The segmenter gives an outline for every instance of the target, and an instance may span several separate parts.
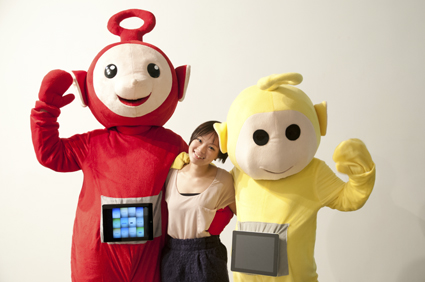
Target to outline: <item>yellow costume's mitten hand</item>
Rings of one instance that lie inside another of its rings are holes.
[[[178,169],[178,170],[182,169],[185,165],[189,163],[190,161],[189,155],[185,152],[183,152],[179,154],[174,161],[171,167],[173,169]]]
[[[372,160],[371,156],[365,145],[361,140],[357,139],[349,139],[339,144],[334,153],[333,159],[336,163],[336,169],[340,172],[348,175],[349,177],[362,174],[370,171],[374,168],[374,164]]]

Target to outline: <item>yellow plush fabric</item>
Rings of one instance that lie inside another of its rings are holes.
[[[342,211],[351,211],[359,209],[364,205],[372,191],[375,180],[375,165],[364,143],[358,139],[350,139],[343,142],[336,148],[333,157],[338,171],[348,175],[349,181],[345,183],[322,161],[314,157],[315,152],[305,155],[310,159],[300,157],[305,150],[315,149],[319,146],[321,137],[327,133],[327,102],[314,105],[306,94],[299,89],[288,84],[296,85],[302,81],[302,76],[295,73],[273,75],[260,80],[257,84],[246,89],[237,97],[230,108],[226,122],[213,125],[219,136],[221,150],[228,153],[234,167],[232,171],[235,186],[238,226],[244,226],[244,223],[258,223],[288,225],[286,238],[289,275],[274,277],[246,274],[238,272],[233,272],[234,282],[261,281],[304,282],[318,282],[314,257],[317,217],[317,213],[323,206]],[[285,139],[281,128],[294,122],[302,129],[299,139]],[[263,143],[255,141],[255,132],[267,130],[269,141]],[[299,170],[292,171],[299,163],[303,164]],[[304,135],[310,134],[308,139],[302,139]],[[259,177],[253,177],[256,172]]]
[[[314,251],[316,232],[316,224],[317,212],[324,206],[343,211],[352,211],[362,207],[372,191],[375,179],[375,169],[373,165],[370,171],[353,176],[348,183],[343,182],[323,161],[315,158],[304,170],[292,176],[275,181],[261,180],[257,182],[235,167],[232,171],[234,177],[236,194],[236,202],[238,213],[238,222],[260,222],[284,224],[289,224],[287,245],[289,269],[289,276],[271,277],[234,272],[234,281],[270,281],[293,282],[317,282],[316,264],[314,257]]]
[[[174,161],[171,167],[171,169],[177,169],[179,170],[183,168],[184,166],[185,165],[190,163],[190,159],[188,154],[185,152],[183,152],[179,154]]]
[[[321,111],[317,112],[310,98],[301,90],[295,87],[288,85],[281,85],[271,90],[262,89],[257,85],[248,88],[242,91],[231,105],[226,122],[216,126],[216,130],[221,141],[226,139],[226,142],[220,142],[220,148],[223,153],[230,151],[235,152],[236,148],[236,143],[241,129],[246,119],[254,114],[268,112],[288,110],[295,110],[301,112],[309,118],[316,130],[317,145],[319,147],[321,132],[326,133],[327,121],[326,103],[324,102],[319,106]],[[301,79],[297,77],[292,79],[290,83],[295,85],[299,83]],[[229,154],[229,158],[235,166],[238,166],[233,154]],[[261,87],[266,87],[265,83],[258,82]],[[222,130],[218,129],[221,127],[226,127]],[[296,74],[290,73],[291,77]],[[318,123],[320,119],[323,124]]]

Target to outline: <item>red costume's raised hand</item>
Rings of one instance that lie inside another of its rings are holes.
[[[64,95],[65,91],[73,84],[73,80],[72,76],[68,73],[62,70],[52,70],[45,76],[42,82],[39,93],[39,100],[45,103],[50,106],[53,106],[59,108],[66,106],[74,100],[75,96],[71,94]]]

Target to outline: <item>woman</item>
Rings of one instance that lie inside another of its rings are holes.
[[[220,241],[219,236],[210,235],[208,230],[217,210],[228,206],[236,214],[236,208],[234,195],[233,178],[228,172],[211,164],[212,160],[219,160],[225,162],[227,155],[222,153],[219,149],[219,140],[212,125],[218,121],[210,121],[202,124],[193,132],[189,144],[188,154],[182,153],[176,159],[167,177],[165,199],[167,203],[169,212],[168,229],[169,240],[165,248],[161,265],[161,271],[162,281],[195,281],[199,282],[210,281],[229,281],[227,269],[227,251],[225,247]]]

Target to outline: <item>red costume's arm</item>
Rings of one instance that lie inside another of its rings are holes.
[[[228,224],[232,218],[233,217],[233,213],[228,206],[223,209],[217,210],[216,214],[208,230],[208,232],[212,235],[220,235],[221,233]]]
[[[52,109],[41,101],[37,101],[36,106],[31,112],[31,126],[33,146],[38,160],[42,165],[59,172],[67,172],[76,171],[81,169],[81,162],[85,157],[88,150],[86,143],[87,135],[76,135],[68,139],[64,138],[59,138],[59,125],[55,116],[50,113]],[[41,111],[41,109],[46,110],[46,107],[51,109],[49,112]]]
[[[188,150],[188,146],[186,142],[182,139],[181,140],[180,151],[182,152],[186,152],[187,154]]]
[[[59,138],[59,124],[56,120],[60,114],[60,108],[68,104],[74,99],[73,95],[62,95],[72,83],[72,78],[68,73],[59,70],[55,70],[46,75],[42,83],[39,94],[39,101],[36,102],[36,106],[31,112],[31,127],[33,144],[37,158],[41,164],[56,171],[65,172],[75,171],[81,169],[81,162],[84,158],[87,152],[87,141],[88,135],[76,135],[68,139]]]

